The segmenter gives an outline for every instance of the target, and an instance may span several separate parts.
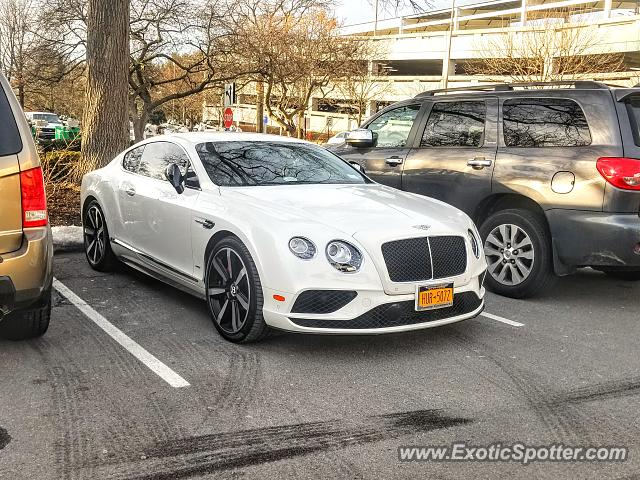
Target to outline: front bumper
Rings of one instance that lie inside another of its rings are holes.
[[[570,271],[578,267],[600,267],[635,268],[640,269],[640,256],[634,250],[640,242],[640,217],[636,214],[622,214],[554,209],[546,212],[550,227],[557,261]]]
[[[11,311],[27,308],[41,300],[47,295],[51,287],[53,275],[53,249],[51,231],[48,227],[34,228],[25,230],[21,248],[14,252],[0,255],[0,318]]]
[[[381,334],[415,330],[435,327],[457,322],[475,317],[481,313],[484,307],[484,299],[485,291],[481,284],[481,276],[472,278],[468,284],[454,287],[454,306],[445,308],[418,312],[414,310],[415,294],[389,295],[382,290],[357,290],[357,296],[345,306],[330,314],[291,313],[297,295],[291,296],[275,290],[265,289],[265,301],[263,312],[266,323],[276,329],[302,333],[341,334]],[[286,297],[284,302],[278,302],[273,299],[274,295]],[[425,283],[441,284],[443,281]]]

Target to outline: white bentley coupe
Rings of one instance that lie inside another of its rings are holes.
[[[434,327],[478,316],[484,305],[483,281],[487,267],[476,228],[468,216],[445,203],[383,186],[370,180],[361,170],[315,144],[277,136],[227,133],[190,133],[156,137],[132,146],[106,166],[83,177],[81,199],[86,257],[91,267],[102,272],[111,268],[119,261],[206,300],[214,326],[223,337],[233,342],[252,342],[263,338],[270,328],[307,333],[351,334],[376,334]]]

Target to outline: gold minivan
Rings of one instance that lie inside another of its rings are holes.
[[[7,339],[18,340],[42,336],[48,328],[51,310],[53,248],[51,231],[48,220],[43,174],[35,144],[25,117],[6,79],[0,73],[0,336]]]

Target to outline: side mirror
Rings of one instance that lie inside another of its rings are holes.
[[[365,174],[365,170],[362,166],[362,165],[357,162],[353,161],[349,161],[348,163],[360,172],[360,173]]]
[[[367,129],[358,129],[352,131],[347,134],[345,141],[347,144],[357,148],[369,148],[374,146],[375,142],[375,136],[373,132]]]
[[[182,194],[185,189],[185,180],[182,174],[178,165],[174,163],[169,164],[165,171],[165,176],[169,182],[175,189],[178,194]]]

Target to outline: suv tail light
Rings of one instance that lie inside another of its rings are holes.
[[[47,225],[48,221],[46,202],[46,196],[43,176],[41,166],[21,172],[20,175],[23,221],[23,228],[37,227]]]
[[[620,157],[603,157],[598,159],[597,164],[597,168],[599,172],[609,183],[618,188],[628,190],[635,190],[640,191],[640,159]]]

